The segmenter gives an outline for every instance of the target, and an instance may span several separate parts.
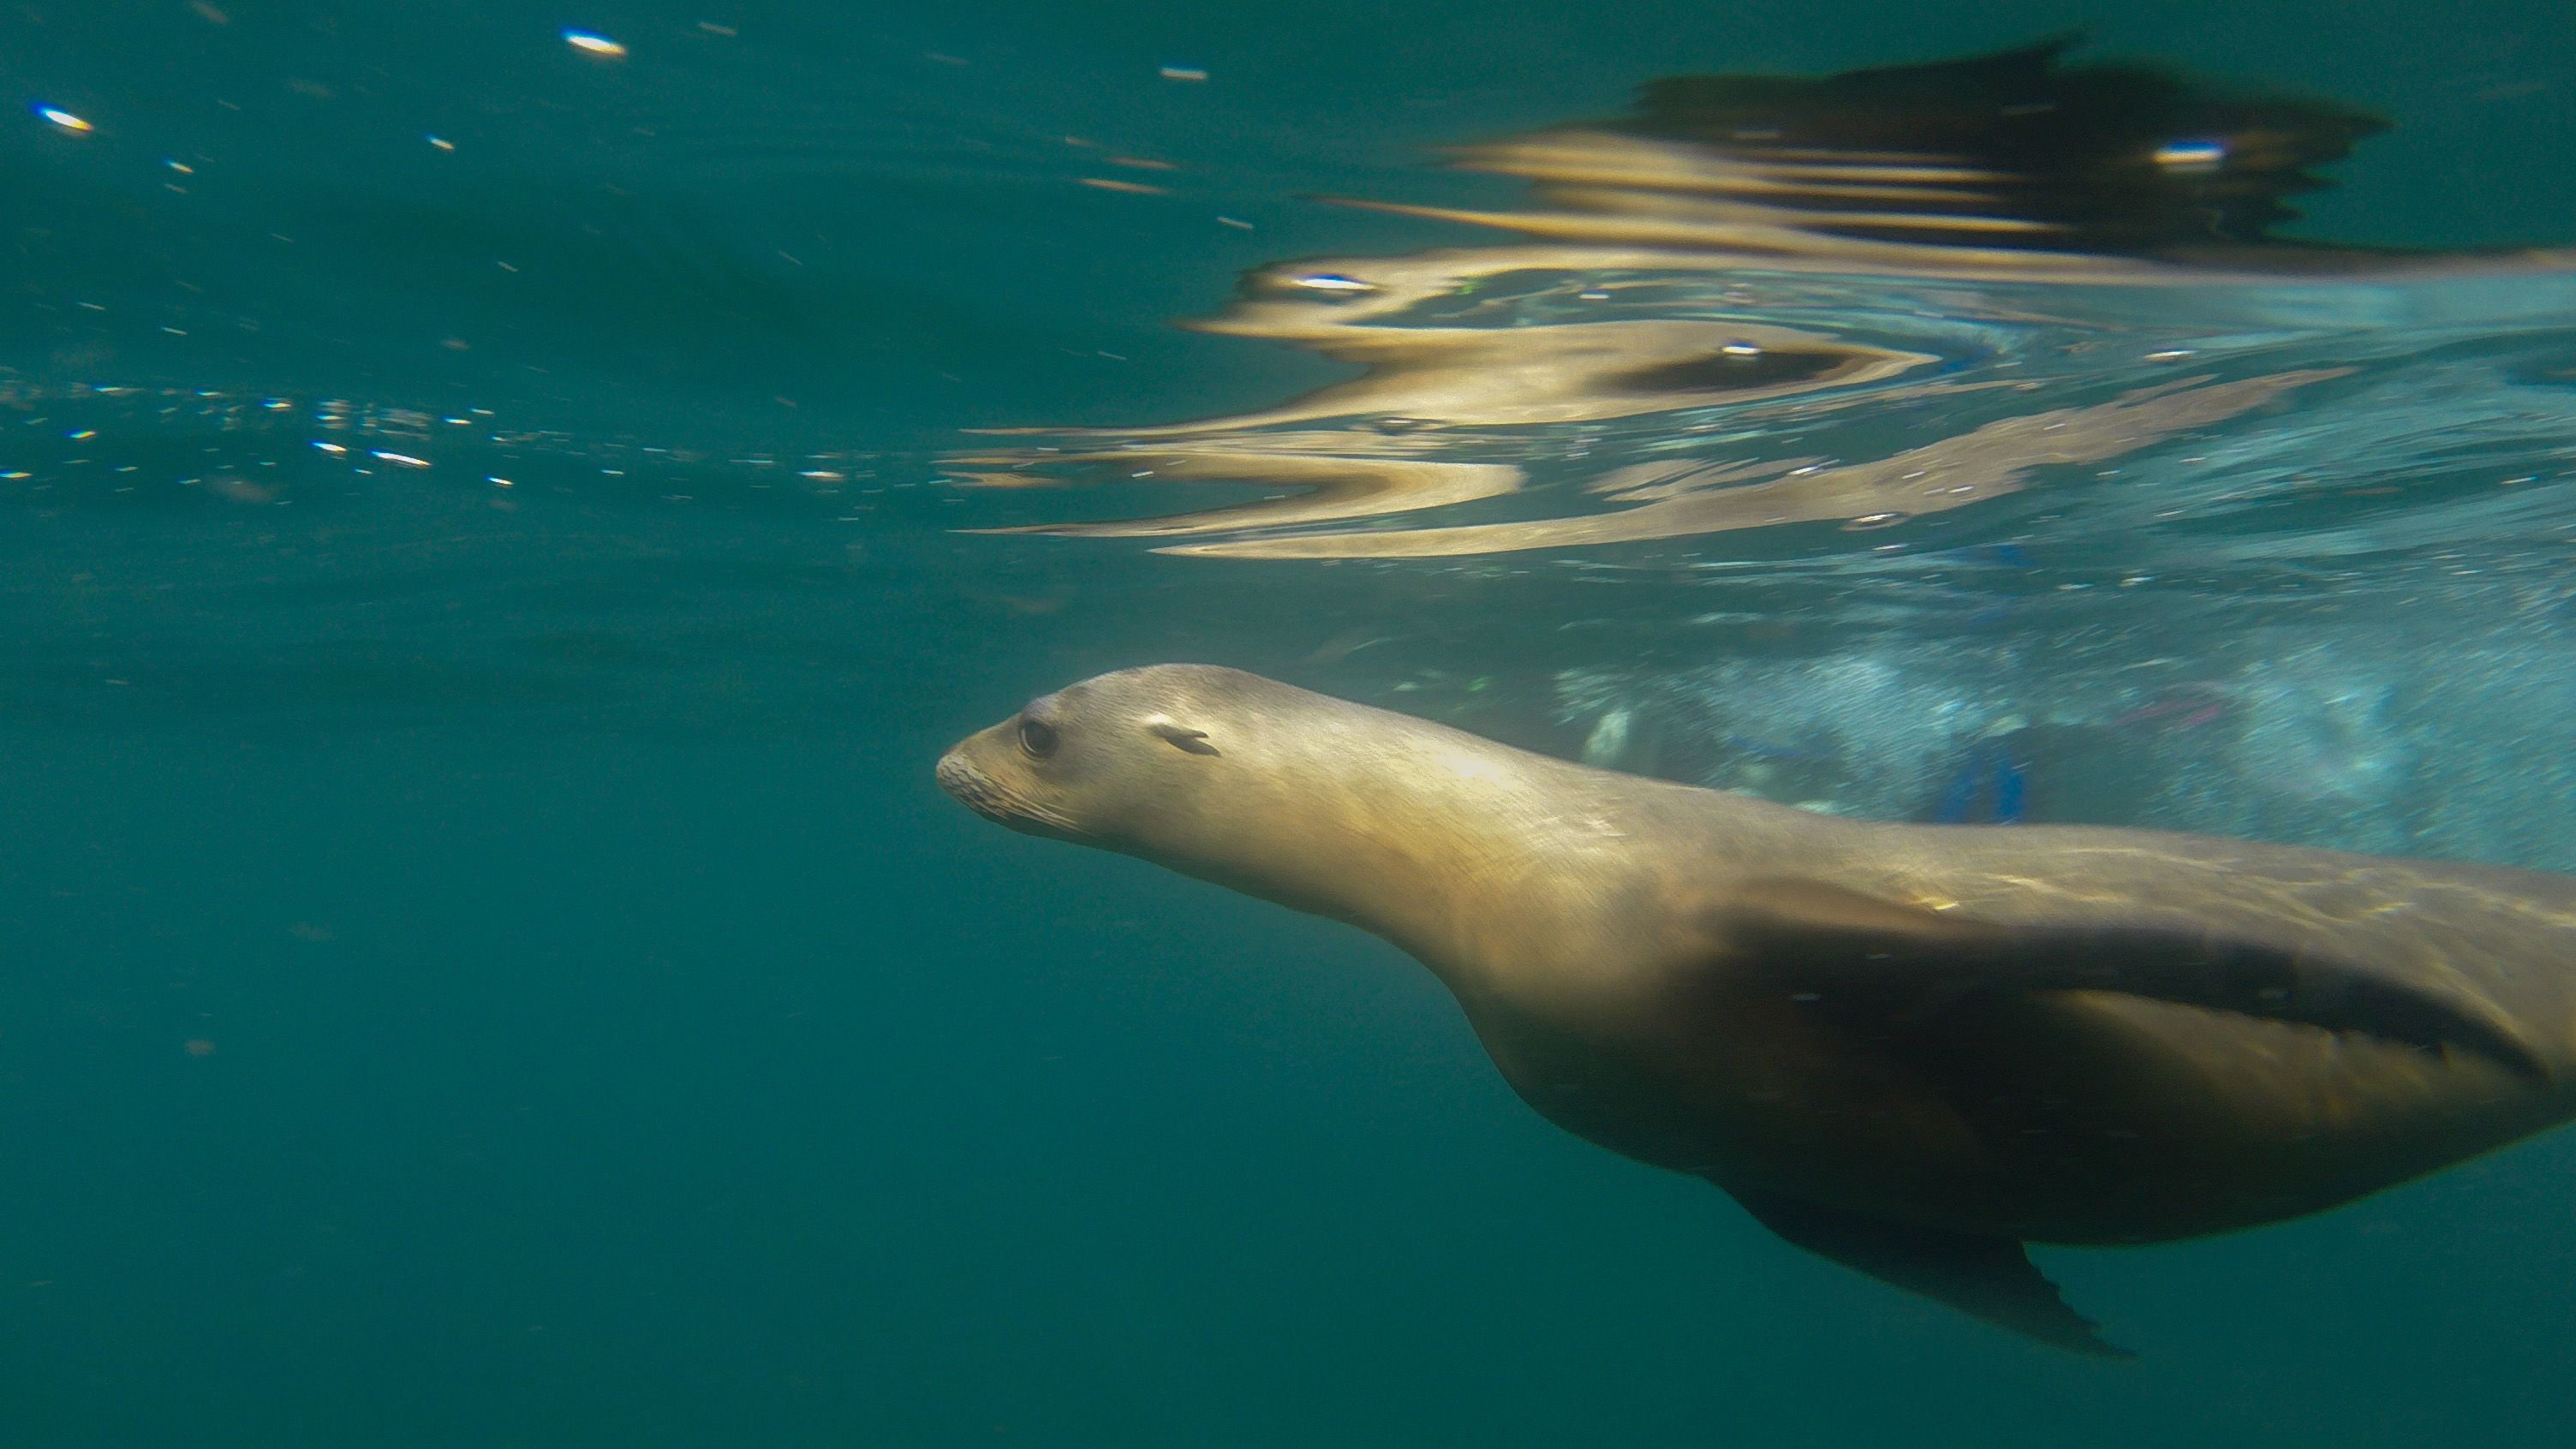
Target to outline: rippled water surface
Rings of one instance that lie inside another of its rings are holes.
[[[1585,1147],[1513,1101],[1435,982],[1378,940],[1114,858],[999,833],[939,795],[929,769],[946,743],[1083,674],[1174,658],[1232,664],[1564,755],[1852,816],[2148,825],[2360,850],[2576,871],[2576,648],[2576,24],[2560,5],[2183,4],[2112,19],[2055,6],[1003,5],[893,14],[813,4],[30,0],[0,9],[0,1141],[0,1442],[42,1444],[2524,1443],[2567,1432],[2576,1324],[2571,1138],[2545,1138],[2313,1220],[2182,1246],[2039,1257],[2141,1360],[2064,1359],[1793,1253],[1709,1190]]]

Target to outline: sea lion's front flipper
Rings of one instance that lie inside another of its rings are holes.
[[[1736,1190],[1730,1194],[1764,1225],[1790,1243],[1882,1281],[2047,1344],[2098,1357],[2129,1358],[2133,1354],[2101,1338],[2097,1326],[2066,1305],[2057,1286],[2030,1262],[2023,1244],[2012,1239],[1970,1236],[1880,1220],[1773,1195]]]
[[[2373,1037],[2436,1053],[2449,1049],[2484,1057],[2536,1083],[2551,1079],[2550,1066],[2505,1020],[2473,1001],[2371,967],[2227,932],[2135,923],[1999,924],[1799,879],[1756,882],[1734,891],[1710,923],[1730,959],[1847,1020],[1873,1016],[1889,1027],[1921,1026],[1965,1001],[1997,994],[2071,990],[2108,991]]]

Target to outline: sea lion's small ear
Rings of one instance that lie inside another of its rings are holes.
[[[1215,756],[1221,753],[1212,745],[1207,743],[1207,731],[1188,729],[1168,721],[1155,721],[1148,726],[1151,731],[1177,748],[1196,755]]]

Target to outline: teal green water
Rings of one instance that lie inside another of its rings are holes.
[[[2550,275],[2171,304],[1936,287],[1771,300],[1744,313],[1932,354],[1965,391],[1728,432],[1767,457],[1869,458],[1939,436],[1937,409],[2088,404],[2157,380],[2068,364],[2130,335],[2185,335],[2221,378],[2355,368],[2265,412],[2139,443],[2132,478],[2026,490],[1877,533],[1759,531],[1377,563],[1171,557],[1131,540],[964,533],[964,528],[1206,507],[1146,477],[1080,493],[957,487],[993,428],[1118,427],[1260,409],[1355,369],[1287,346],[1170,326],[1222,311],[1247,268],[1495,244],[1482,230],[1307,201],[1316,193],[1507,209],[1518,183],[1436,168],[1432,149],[1621,112],[1637,82],[1697,70],[1813,71],[1969,54],[2092,22],[2104,49],[2367,106],[2396,120],[2307,201],[2303,234],[2401,246],[2495,247],[2576,240],[2576,25],[2560,6],[2173,5],[2108,19],[2049,5],[1016,5],[884,15],[843,7],[26,0],[0,27],[0,1185],[0,1444],[132,1445],[2525,1444],[2576,1418],[2576,1136],[2547,1137],[2327,1216],[2212,1242],[2038,1256],[2141,1360],[2105,1366],[2025,1345],[1785,1249],[1713,1192],[1587,1148],[1512,1100],[1434,981],[1377,940],[1111,857],[1000,833],[938,794],[929,767],[950,740],[1079,675],[1168,658],[1235,664],[1572,754],[1617,689],[1644,720],[1715,670],[1810,658],[1949,659],[1997,715],[2081,672],[2101,695],[2049,706],[2114,733],[2160,793],[2091,808],[2141,822],[2576,869],[2576,828],[2561,825],[2576,307]],[[1586,511],[1591,463],[1667,457],[1713,408],[1476,428],[1423,457],[1545,459],[1524,496],[1462,506],[1479,523]],[[1726,784],[1799,756],[1814,720],[1740,718],[1749,765],[1626,761]],[[1850,743],[1810,790],[1861,801],[1876,757]],[[1559,298],[1474,293],[1510,325],[1546,325]],[[1720,302],[1655,294],[1635,316],[1698,317]],[[567,27],[617,39],[622,60],[567,46]],[[2071,800],[2091,765],[2037,783]]]

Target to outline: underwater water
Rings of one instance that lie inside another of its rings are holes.
[[[2108,15],[2056,4],[1006,4],[896,13],[802,1],[22,0],[0,23],[0,1445],[2525,1444],[2576,1423],[2576,1134],[2545,1135],[2326,1215],[2188,1244],[2035,1255],[2139,1359],[2103,1364],[2026,1343],[1788,1248],[1709,1188],[1586,1146],[1513,1099],[1438,982],[1379,939],[1113,856],[1000,832],[939,793],[930,769],[950,741],[1077,677],[1167,659],[1229,664],[1568,757],[1873,819],[2130,824],[2401,855],[2576,871],[2576,173],[2576,21],[2562,4],[2181,3]],[[1922,65],[2027,47],[2084,24],[2084,46],[2010,70],[2027,106],[1950,82],[1777,102],[1648,81]],[[2132,60],[2193,78],[2163,90],[2091,67]]]

